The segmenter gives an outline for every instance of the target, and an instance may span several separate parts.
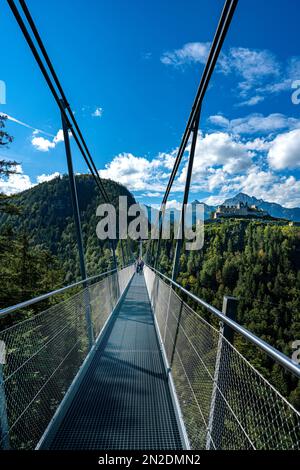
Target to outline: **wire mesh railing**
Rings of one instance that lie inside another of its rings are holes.
[[[151,269],[146,266],[144,271],[147,288],[166,355],[172,372],[172,376],[189,440],[192,449],[266,449],[300,449],[300,414],[240,353],[224,335],[224,327],[217,328],[189,306],[173,288]]]
[[[134,272],[134,266],[129,266],[118,272],[112,272],[94,284],[83,288],[80,292],[28,319],[0,332],[0,343],[2,347],[2,364],[0,364],[0,448],[25,449],[34,449],[41,437],[71,384],[90,349],[87,316],[87,312],[89,308],[94,338],[98,337],[103,327],[129,282]]]

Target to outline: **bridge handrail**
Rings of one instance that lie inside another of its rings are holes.
[[[287,356],[245,328],[235,321],[225,316],[222,312],[194,294],[190,292],[179,284],[150,265],[146,264],[146,266],[174,286],[180,290],[189,297],[202,306],[211,313],[217,317],[231,328],[248,340],[253,344],[259,348],[276,362],[297,377],[300,378],[300,366],[295,363]]]
[[[61,294],[68,290],[83,284],[87,283],[104,276],[113,273],[119,270],[115,268],[106,272],[95,275],[61,288],[55,290],[41,295],[23,302],[10,306],[0,310],[0,318],[7,315],[12,313],[17,310],[22,309],[39,302],[47,299],[55,295]],[[122,267],[122,269],[128,267],[134,263],[130,263],[127,265]]]

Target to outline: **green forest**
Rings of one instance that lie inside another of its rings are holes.
[[[228,219],[218,223],[205,223],[203,250],[195,251],[181,250],[178,283],[209,303],[221,310],[224,295],[232,295],[238,299],[237,321],[288,356],[292,355],[292,342],[300,338],[300,228],[283,222],[245,219]],[[62,176],[10,197],[0,195],[0,309],[15,304],[72,283],[80,279],[78,251],[68,177]],[[68,302],[80,303],[80,287],[63,294],[36,304],[26,310],[19,310],[17,315],[4,317],[0,323],[0,331],[27,318],[38,319],[36,314],[59,302],[68,300],[59,307],[64,321],[71,314],[71,328],[61,346],[61,351],[56,350],[55,344],[49,346],[49,363],[36,366],[42,377],[46,377],[50,370],[55,368],[56,361],[65,356],[68,348],[75,338],[79,338],[78,348],[74,350],[73,369],[64,364],[57,388],[57,397],[50,406],[50,417],[85,356],[87,345],[83,323],[76,333],[76,309],[68,309]],[[76,179],[87,271],[88,277],[114,268],[110,241],[99,241],[96,235],[97,218],[96,209],[103,201],[91,175],[77,175]],[[300,409],[300,382],[235,333],[234,345],[291,404]],[[15,336],[20,349],[20,355],[26,363],[27,354],[37,343],[40,347],[48,337],[43,328],[24,333],[20,327],[20,340]],[[171,276],[176,241],[172,238],[162,241],[157,267],[164,274]],[[134,197],[124,186],[109,180],[101,180],[109,197],[118,212],[118,196],[127,196],[129,205],[135,203]],[[137,258],[138,247],[136,242],[125,240],[122,244],[118,241],[116,250],[119,266]],[[15,171],[16,162],[0,161],[0,175],[7,176]],[[218,329],[219,321],[193,303],[191,306]],[[0,118],[1,145],[9,145],[13,140],[4,130]],[[29,391],[38,385],[35,374],[27,374],[26,382]],[[39,412],[42,402],[35,401],[34,412],[42,422],[43,414]],[[20,385],[13,381],[8,387],[9,395],[13,396]],[[156,252],[156,241],[148,243],[148,254]],[[188,414],[193,425],[196,414],[191,413],[189,409]],[[25,447],[25,440],[20,430],[20,445]],[[153,266],[155,257],[148,256],[147,261]],[[10,354],[18,353],[18,348],[11,347]],[[19,425],[26,428],[26,418]],[[195,327],[190,334],[199,335]],[[26,347],[19,346],[26,338]],[[11,438],[18,439],[17,432]],[[98,301],[103,302],[101,294]]]
[[[195,252],[182,251],[178,283],[221,310],[224,295],[229,294],[238,298],[238,322],[290,357],[292,353],[292,342],[300,338],[300,228],[291,226],[267,223],[260,221],[231,219],[218,224],[205,224],[204,248]],[[13,197],[1,199],[0,230],[0,272],[1,276],[0,295],[0,304],[2,308],[69,284],[80,278],[78,252],[69,191],[68,177],[64,176],[41,184]],[[96,208],[101,201],[92,178],[87,175],[77,176],[77,182],[88,276],[106,271],[113,266],[112,253],[109,243],[99,241],[95,231],[97,223]],[[300,407],[300,390],[296,380],[289,376],[279,367],[271,363],[267,358],[236,337],[239,349],[295,406]],[[170,275],[175,243],[171,240],[163,242],[158,268],[164,273]],[[107,180],[102,180],[107,192],[116,206],[120,195],[127,195],[130,203],[136,202],[128,190],[120,184]],[[131,249],[126,241],[123,245],[126,261],[137,255],[137,246],[131,242]],[[117,248],[118,260],[122,259],[119,244]],[[46,306],[42,304],[37,306],[38,310]]]
[[[292,353],[292,342],[300,338],[300,227],[254,220],[230,219],[218,224],[205,223],[204,249],[197,251],[182,251],[180,259],[180,270],[177,280],[182,285],[221,310],[224,295],[234,295],[238,300],[238,322],[290,357]],[[64,176],[38,185],[17,195],[9,197],[0,196],[0,308],[15,304],[71,283],[80,279],[79,261],[68,177]],[[88,277],[112,269],[113,263],[111,247],[108,241],[102,242],[96,236],[96,208],[102,201],[92,177],[88,175],[78,175],[76,179]],[[243,342],[236,334],[235,345],[296,407],[300,409],[300,389],[296,379],[287,374],[262,354]],[[109,180],[102,180],[106,191],[118,211],[118,196],[128,196],[128,205],[136,202],[133,196],[124,186]],[[174,240],[163,242],[157,269],[170,276],[175,246]],[[127,241],[122,244],[125,263],[137,255],[137,244]],[[0,161],[0,174],[6,176],[15,171],[16,162]],[[1,145],[9,145],[13,140],[4,130],[5,121],[0,119]],[[25,314],[27,316],[49,305],[41,303]],[[122,264],[120,241],[117,247],[118,263]],[[24,319],[23,312],[17,316]]]
[[[0,218],[0,248],[1,270],[0,303],[2,307],[20,302],[44,292],[72,283],[80,278],[80,272],[75,228],[72,216],[73,212],[70,198],[68,177],[64,176],[41,184],[18,195],[5,200],[10,202],[10,210],[1,211]],[[98,220],[96,216],[96,207],[103,202],[98,194],[96,186],[91,176],[87,175],[76,176],[86,262],[88,277],[113,268],[113,259],[110,245],[108,241],[103,242],[98,239],[96,233],[96,227]],[[128,196],[128,205],[135,202],[133,197],[127,189],[117,183],[107,180],[102,180],[106,191],[118,211],[118,196]],[[127,242],[123,242],[124,258],[130,260],[131,253]],[[117,249],[118,259],[121,263],[120,245]]]
[[[203,251],[182,251],[180,262],[180,270],[177,281],[186,288],[216,307],[222,309],[223,295],[234,295],[238,300],[238,322],[291,358],[292,352],[292,342],[300,338],[300,228],[269,223],[261,221],[231,219],[218,224],[205,224]],[[263,354],[258,353],[257,349],[246,344],[236,334],[235,344],[245,357],[269,379],[283,395],[288,397],[291,403],[300,409],[300,387],[296,380],[271,361]],[[175,244],[174,241],[163,241],[161,255],[158,261],[158,270],[170,276]],[[209,314],[201,312],[204,316]]]

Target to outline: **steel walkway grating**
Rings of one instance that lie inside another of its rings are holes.
[[[135,275],[114,322],[98,349],[50,445],[50,449],[136,449],[145,450],[182,449],[182,444],[157,338],[152,314],[143,275]]]

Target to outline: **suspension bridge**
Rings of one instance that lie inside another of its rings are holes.
[[[159,221],[160,235],[153,253],[148,254],[143,272],[137,274],[133,263],[125,264],[124,259],[117,264],[114,240],[111,246],[115,269],[87,278],[75,181],[68,135],[71,131],[104,201],[109,201],[91,155],[25,1],[20,0],[21,11],[13,0],[7,1],[59,108],[62,118],[82,279],[71,285],[1,310],[0,317],[13,316],[35,304],[51,300],[50,306],[0,332],[2,349],[0,369],[0,448],[5,449],[96,450],[119,449],[162,450],[179,449],[300,449],[300,414],[237,349],[233,338],[238,334],[243,342],[295,377],[300,379],[300,368],[292,360],[246,329],[236,321],[236,298],[224,297],[222,312],[196,296],[176,282],[180,266],[181,240],[177,240],[172,275],[168,277],[157,269],[164,212],[162,204]],[[202,102],[238,2],[227,0],[224,7],[163,200],[165,205],[188,142],[192,138],[183,203],[187,203],[189,191]],[[59,300],[62,294],[68,294],[65,300]]]

